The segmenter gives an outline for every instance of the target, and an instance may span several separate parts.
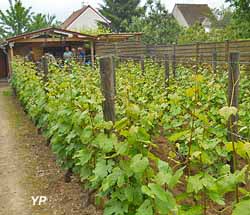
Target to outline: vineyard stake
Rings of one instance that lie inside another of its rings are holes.
[[[145,73],[145,64],[144,57],[142,54],[140,61],[142,74],[144,75]]]
[[[196,44],[196,72],[198,72],[200,61],[199,62],[200,59],[200,55],[199,57],[200,53],[199,54],[200,50],[200,44],[198,41]]]
[[[114,63],[114,58],[111,56],[107,57],[104,57],[100,58],[100,69],[101,83],[102,93],[105,99],[103,103],[103,110],[104,120],[106,121],[110,121],[115,122],[115,101],[114,103],[115,95],[115,84]]]
[[[217,67],[217,52],[215,48],[212,53],[212,68],[214,73],[216,73]]]
[[[169,59],[168,54],[165,54],[164,57],[164,61],[165,75],[165,87],[168,87],[169,85]]]
[[[48,58],[45,56],[43,56],[41,60],[42,60],[42,68],[44,75],[44,82],[47,82],[48,80],[48,76],[47,78],[49,71],[48,65],[49,63],[48,62]]]
[[[229,58],[229,63],[228,82],[229,80],[228,87],[228,106],[232,106],[237,108],[238,110],[239,103],[238,105],[239,89],[240,73],[239,64],[240,54],[237,52],[233,53],[230,53]],[[229,118],[228,123],[228,141],[232,141],[233,151],[233,157],[230,162],[231,171],[234,173],[236,171],[237,167],[237,157],[236,153],[235,144],[237,142],[238,138],[238,124],[237,126],[238,118],[238,114],[234,115],[236,116],[233,115]],[[236,185],[236,189],[235,191],[236,197],[236,201],[239,202],[238,185]]]
[[[173,43],[173,48],[172,46],[173,51],[172,58],[172,68],[174,79],[176,76],[176,45],[177,44]]]

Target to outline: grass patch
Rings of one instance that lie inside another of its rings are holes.
[[[4,96],[11,96],[12,95],[12,91],[10,90],[6,90],[2,92]]]

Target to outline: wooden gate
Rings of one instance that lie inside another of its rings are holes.
[[[7,57],[5,53],[0,49],[0,79],[5,78],[8,76],[8,70]]]

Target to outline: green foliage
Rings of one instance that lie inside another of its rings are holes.
[[[76,31],[80,31],[79,32],[87,34],[96,36],[100,34],[102,34],[111,33],[111,29],[108,27],[103,26],[102,24],[98,24],[98,28],[96,29],[76,29]]]
[[[6,10],[5,14],[1,9],[0,12],[0,24],[2,29],[3,29],[6,36],[12,36],[20,34],[24,32],[28,31],[28,28],[33,15],[31,11],[31,7],[27,8],[24,7],[21,1],[22,0],[14,0],[14,4],[11,0],[9,0],[10,8]]]
[[[32,9],[31,7],[25,8],[22,3],[21,0],[13,0],[15,1],[9,0],[10,7],[5,12],[1,10],[0,11],[0,34],[3,38],[7,37],[14,36],[27,32],[37,30],[42,28],[51,26],[55,24],[59,25],[59,23],[55,21],[55,16],[44,15],[40,13],[36,14],[31,11]]]
[[[29,27],[29,31],[33,31],[44,28],[52,26],[59,26],[59,22],[56,21],[56,16],[53,15],[53,16],[43,14],[39,13],[34,15],[33,14],[32,20]]]
[[[248,200],[243,200],[235,205],[234,212],[233,210],[233,215],[248,215],[250,210],[250,199],[246,199]]]
[[[224,27],[215,27],[211,28],[210,32],[206,32],[203,26],[198,23],[197,23],[192,26],[183,30],[178,39],[178,43],[183,44],[198,42],[210,42],[208,41],[215,42],[221,42],[221,41],[238,39],[241,37],[239,37],[237,32],[231,24]],[[214,25],[223,25],[218,23]]]
[[[31,118],[38,127],[42,128],[45,136],[50,140],[52,149],[56,156],[60,165],[66,169],[72,169],[74,173],[79,175],[87,188],[96,191],[96,196],[104,201],[105,205],[104,214],[108,215],[179,214],[184,215],[202,214],[205,200],[207,207],[224,206],[226,202],[234,204],[224,197],[233,192],[237,184],[243,191],[243,186],[249,178],[248,165],[231,173],[230,166],[226,164],[231,158],[233,148],[231,143],[227,141],[227,126],[225,122],[228,117],[237,112],[233,108],[226,107],[227,99],[225,94],[227,81],[227,74],[222,71],[213,74],[208,67],[200,67],[195,74],[191,68],[178,67],[176,79],[170,77],[170,87],[165,87],[164,68],[155,64],[149,60],[145,62],[145,74],[142,74],[139,64],[129,61],[121,64],[116,70],[116,124],[104,121],[102,111],[103,98],[100,87],[99,71],[73,63],[62,68],[51,64],[47,84],[43,80],[43,75],[37,72],[34,65],[17,59],[13,64],[12,86],[16,89],[19,100]],[[248,76],[242,71],[241,76],[241,92],[238,111],[239,119],[239,135],[249,139],[249,132],[246,128],[250,119],[249,113],[250,95]],[[244,160],[249,160],[249,142],[239,141],[235,151]],[[247,208],[247,190],[245,196],[234,208],[235,214]],[[164,151],[164,146],[157,141],[159,137],[163,139],[168,150]]]
[[[250,17],[249,13],[250,7],[250,1],[248,0],[226,0],[226,2],[229,2],[231,7],[233,11],[233,17],[231,25],[233,30],[236,34],[238,39],[249,39],[250,37]]]
[[[189,28],[184,29],[178,38],[178,42],[182,44],[189,43],[197,42],[212,41],[212,42],[228,40],[245,39],[250,38],[250,33],[249,22],[250,18],[248,16],[249,13],[244,10],[244,11],[239,12],[239,8],[241,4],[240,1],[229,0],[233,9],[229,8],[214,9],[212,15],[208,17],[211,22],[211,28],[210,32],[205,32],[205,29],[198,23],[197,23]],[[245,0],[241,2],[246,2]]]
[[[226,0],[227,3],[228,1],[233,8],[234,6],[235,12],[234,16],[237,18],[244,19],[247,21],[249,21],[250,20],[250,16],[249,12],[250,8],[250,1],[248,0]]]
[[[144,8],[147,8],[147,12],[142,16],[141,17],[135,16],[132,19],[132,23],[128,23],[127,27],[127,31],[132,32],[143,32],[142,39],[143,42],[147,44],[167,44],[172,43],[177,41],[178,35],[180,33],[181,29],[177,22],[172,15],[168,13],[168,12],[165,8],[160,2],[161,1],[148,1]]]
[[[221,7],[223,8],[213,10],[213,14],[209,17],[209,19],[211,22],[211,27],[217,29],[222,29],[227,27],[231,24],[233,16],[233,12],[232,12],[231,8],[227,7]]]
[[[192,26],[183,30],[183,31],[180,35],[179,34],[178,43],[183,44],[191,43],[193,42],[197,42],[208,41],[209,40],[209,36],[206,32],[203,26],[202,26],[198,23],[197,23]]]
[[[137,16],[137,17],[142,15],[144,11],[144,9],[139,6],[140,2],[140,0],[119,0],[115,1],[111,0],[105,0],[101,6],[100,13],[104,16],[111,21],[111,25],[112,31],[117,32],[123,32],[127,29],[125,29],[125,24],[131,24],[132,18],[132,17]]]

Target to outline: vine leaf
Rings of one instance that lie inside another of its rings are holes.
[[[236,204],[232,215],[249,215],[250,207],[250,199],[246,200],[243,200]]]
[[[237,113],[238,109],[236,107],[232,106],[228,107],[230,106],[226,106],[224,107],[219,110],[219,114],[226,120],[228,120],[230,116],[238,114]]]
[[[147,200],[144,201],[142,205],[138,208],[136,215],[153,215],[153,212],[152,205],[151,201],[147,199]]]
[[[135,173],[143,173],[148,166],[149,165],[149,161],[148,158],[145,157],[144,158],[142,154],[138,154],[136,155],[132,158],[130,167],[133,171]]]

